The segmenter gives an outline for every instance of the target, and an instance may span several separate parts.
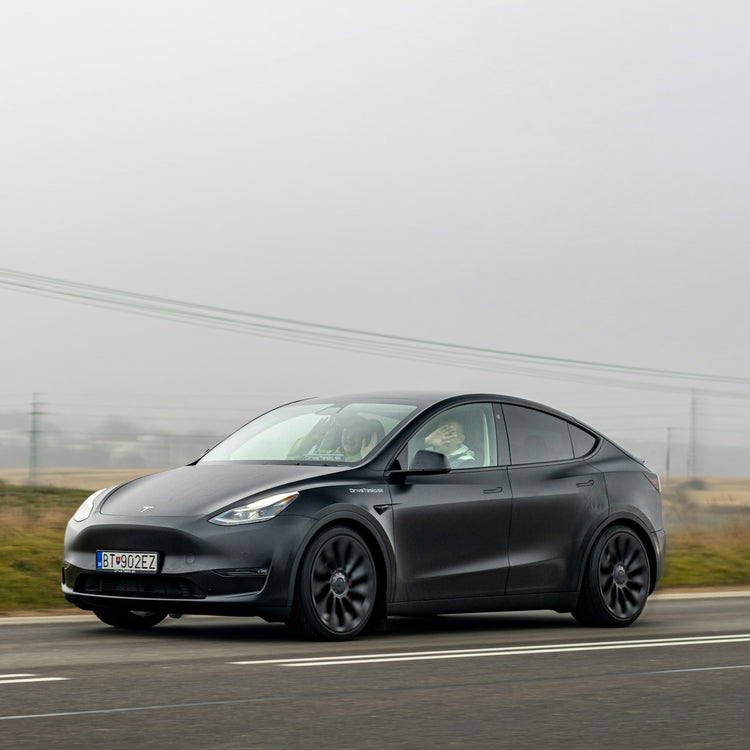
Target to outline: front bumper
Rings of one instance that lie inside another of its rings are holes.
[[[83,609],[123,608],[137,610],[190,614],[256,615],[273,620],[287,620],[291,607],[297,552],[313,521],[307,517],[285,514],[265,522],[234,527],[223,527],[210,524],[203,518],[151,518],[139,524],[139,519],[128,519],[126,523],[113,523],[111,517],[98,516],[82,524],[70,523],[66,532],[64,562],[62,572],[62,592],[67,600]],[[154,574],[141,574],[97,571],[95,562],[96,550],[150,551],[159,553],[159,571]]]

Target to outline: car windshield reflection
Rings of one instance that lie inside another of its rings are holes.
[[[249,423],[207,453],[200,462],[223,461],[237,461],[350,464],[360,462],[373,453],[394,430],[416,409],[416,405],[397,403],[367,402],[293,404],[268,412]]]

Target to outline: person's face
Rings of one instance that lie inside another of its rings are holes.
[[[463,429],[460,423],[453,421],[448,421],[441,425],[438,431],[440,438],[440,442],[445,452],[451,452],[455,450],[462,444],[464,437]]]
[[[358,453],[361,449],[362,439],[361,431],[350,428],[344,428],[341,439],[342,448],[345,454],[349,455]]]

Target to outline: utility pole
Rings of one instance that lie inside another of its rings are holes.
[[[31,418],[31,423],[29,435],[29,471],[28,484],[33,485],[38,484],[39,454],[39,450],[42,431],[40,425],[40,417],[43,413],[39,410],[41,405],[38,400],[38,394],[34,393],[32,397],[31,410],[30,414]]]
[[[689,421],[688,451],[687,462],[687,472],[688,476],[694,476],[695,472],[696,456],[696,421],[697,399],[695,390],[691,390],[691,395]]]
[[[667,438],[666,461],[666,476],[667,482],[670,478],[671,474],[671,455],[672,437],[672,433],[675,427],[669,426],[667,429]]]

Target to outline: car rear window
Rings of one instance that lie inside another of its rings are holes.
[[[575,456],[567,422],[544,412],[524,407],[505,404],[503,408],[509,437],[511,460],[513,464],[535,463],[571,459]]]

